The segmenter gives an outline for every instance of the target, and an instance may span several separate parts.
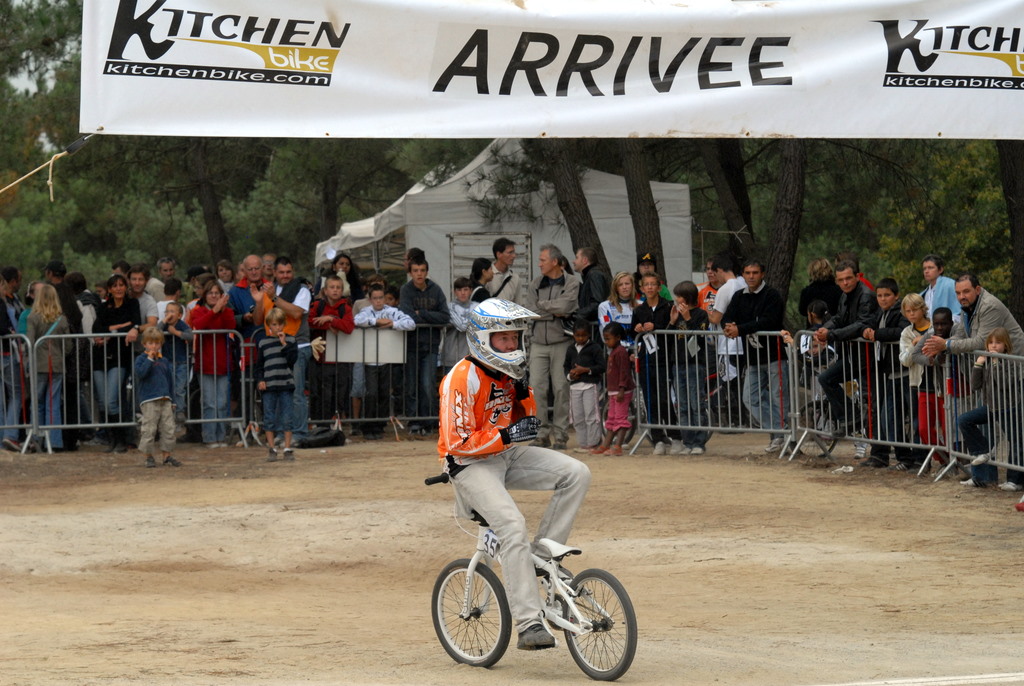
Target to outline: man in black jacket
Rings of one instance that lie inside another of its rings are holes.
[[[608,276],[600,266],[596,249],[584,247],[576,251],[574,262],[574,266],[582,281],[578,296],[578,308],[576,314],[577,321],[583,321],[591,324],[591,331],[592,335],[597,332],[598,306],[610,297],[610,280]]]
[[[874,294],[857,276],[856,265],[845,259],[836,266],[836,282],[842,292],[837,313],[814,333],[818,343],[845,344],[836,346],[838,357],[835,362],[819,374],[818,380],[830,404],[833,422],[833,436],[840,437],[844,435],[844,429],[853,429],[858,420],[846,403],[845,383],[854,380],[860,381],[863,375],[863,356],[855,341],[872,322],[878,306]]]
[[[783,429],[789,407],[789,396],[787,362],[784,345],[780,336],[757,336],[757,332],[776,332],[782,330],[785,305],[780,292],[764,283],[765,267],[761,261],[755,259],[745,262],[742,273],[746,286],[734,294],[722,318],[723,333],[729,338],[742,338],[745,344],[744,353],[747,362],[743,388],[743,402],[758,426],[780,431],[773,434],[765,452],[775,452],[782,449],[784,442]]]

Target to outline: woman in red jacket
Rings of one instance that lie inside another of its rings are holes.
[[[230,299],[216,280],[209,280],[199,294],[198,302],[191,315],[191,325],[196,334],[195,370],[199,377],[203,421],[202,428],[203,443],[208,447],[215,448],[226,447],[227,423],[210,421],[230,417],[230,373],[233,362],[231,333],[223,333],[235,329],[234,313],[228,304]],[[219,333],[204,333],[204,331],[222,331]]]

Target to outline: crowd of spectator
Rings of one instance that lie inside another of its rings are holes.
[[[639,254],[635,271],[610,271],[593,248],[581,247],[571,259],[550,243],[537,250],[538,276],[527,283],[516,268],[516,243],[499,237],[490,256],[474,259],[470,273],[443,287],[430,279],[427,255],[413,247],[405,255],[406,278],[396,287],[380,274],[363,274],[349,254],[337,254],[313,282],[298,276],[289,257],[267,254],[181,269],[172,257],[161,258],[154,266],[114,262],[110,278],[89,288],[85,277],[55,260],[44,266],[41,279],[24,285],[20,268],[0,269],[3,445],[20,451],[28,413],[39,413],[38,425],[62,425],[62,418],[77,417],[73,427],[47,434],[53,450],[71,450],[88,439],[120,452],[137,442],[132,426],[137,411],[124,392],[147,330],[161,332],[163,354],[171,360],[171,398],[179,433],[187,417],[201,416],[200,441],[214,449],[239,439],[225,419],[239,414],[240,376],[249,368],[260,391],[271,460],[278,458],[272,441],[283,442],[283,456],[308,440],[311,422],[342,425],[372,441],[381,438],[397,416],[408,418],[412,435],[437,433],[438,378],[467,354],[465,334],[472,306],[488,298],[508,299],[536,313],[529,335],[529,377],[542,423],[535,444],[565,451],[573,427],[580,452],[621,454],[634,391],[641,393],[654,454],[704,454],[711,435],[707,408],[708,376],[735,383],[752,425],[768,435],[767,453],[782,450],[789,425],[790,364],[812,353],[833,352],[814,374],[832,419],[827,431],[835,437],[864,437],[857,445],[862,466],[914,469],[926,453],[943,465],[952,446],[944,446],[945,356],[986,350],[997,356],[978,356],[972,381],[988,417],[1001,417],[1014,441],[1021,433],[991,381],[1005,355],[1024,350],[1024,333],[1004,305],[968,271],[950,279],[941,256],[927,255],[921,261],[924,289],[900,298],[901,287],[890,277],[871,284],[850,253],[810,261],[798,308],[810,333],[797,342],[785,330],[785,304],[779,291],[768,285],[765,263],[753,258],[738,266],[730,254],[718,254],[705,263],[706,282],[683,280],[671,285],[658,271],[657,255]],[[378,360],[344,361],[322,352],[323,342],[352,335],[357,329],[404,332],[404,364]],[[977,410],[955,419],[975,464],[966,485],[983,486],[994,482],[991,433]],[[28,398],[27,366],[9,333],[36,339],[64,334],[89,335],[89,348],[44,345],[36,348],[37,398]],[[866,432],[863,415],[851,407],[850,380],[864,381],[869,367],[874,378],[879,425]],[[1024,472],[1009,470],[1003,489],[1022,490]],[[202,400],[198,412],[188,412],[190,382]],[[607,389],[607,418],[602,419],[601,398]],[[85,424],[108,425],[97,434]]]

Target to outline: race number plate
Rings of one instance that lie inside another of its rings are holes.
[[[495,532],[491,529],[487,529],[484,535],[484,550],[489,555],[496,558],[500,550],[500,542]]]

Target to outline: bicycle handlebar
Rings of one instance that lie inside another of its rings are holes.
[[[441,483],[449,483],[450,479],[449,474],[443,473],[438,475],[426,478],[424,481],[425,485],[429,486]]]

